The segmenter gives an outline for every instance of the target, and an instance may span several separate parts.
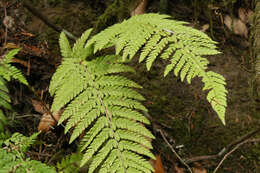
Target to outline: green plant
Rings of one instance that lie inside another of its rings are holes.
[[[57,168],[59,172],[68,173],[75,172],[79,172],[80,169],[79,164],[80,166],[80,162],[82,158],[82,154],[78,153],[76,153],[71,155],[70,155],[63,158],[62,158],[61,162],[58,162],[57,164]]]
[[[64,58],[62,63],[58,68],[51,81],[50,88],[50,94],[55,96],[52,108],[53,113],[65,106],[67,106],[59,121],[59,124],[68,119],[65,130],[67,132],[74,127],[70,142],[74,141],[86,128],[88,130],[82,140],[81,145],[81,151],[87,149],[82,159],[82,166],[89,161],[89,172],[93,172],[96,168],[100,166],[100,171],[112,172],[114,170],[121,170],[122,173],[127,167],[128,170],[137,171],[137,168],[145,172],[149,172],[153,169],[149,163],[136,153],[143,154],[149,157],[154,158],[153,154],[149,151],[152,147],[148,138],[155,138],[141,123],[149,124],[149,121],[141,114],[137,110],[148,111],[138,100],[145,100],[141,95],[131,88],[141,88],[139,85],[125,77],[117,75],[117,73],[130,72],[135,72],[132,68],[123,64],[120,60],[119,56],[112,55],[102,56],[90,61],[83,60],[92,52],[92,46],[84,47],[85,42],[92,30],[87,30],[71,49],[68,41],[62,32],[60,40],[61,53]]]
[[[184,26],[185,22],[169,20],[170,16],[153,14],[147,14],[145,15],[132,17],[132,18],[119,24],[117,24],[109,28],[94,36],[87,44],[87,46],[95,43],[94,52],[110,46],[115,45],[116,51],[116,55],[123,51],[123,60],[130,59],[130,61],[139,50],[141,52],[139,62],[143,62],[146,58],[146,66],[149,71],[156,58],[161,58],[170,62],[166,67],[164,73],[165,77],[169,72],[173,70],[176,76],[180,75],[182,82],[185,78],[190,85],[192,79],[195,77],[202,77],[202,81],[204,84],[203,90],[208,90],[207,99],[220,118],[223,124],[225,124],[226,97],[227,91],[225,88],[225,78],[221,75],[211,71],[206,71],[209,60],[200,56],[207,55],[214,55],[220,53],[220,52],[216,50],[216,42],[212,41],[206,34],[193,28]]]
[[[171,16],[154,14],[147,14],[133,17],[119,24],[116,24],[109,28],[94,36],[85,44],[90,34],[91,30],[87,30],[75,44],[72,49],[64,33],[61,33],[60,42],[61,53],[63,57],[63,61],[53,76],[50,85],[49,90],[54,99],[52,106],[52,112],[56,112],[63,108],[65,109],[59,121],[59,125],[66,120],[65,132],[73,129],[70,142],[74,141],[79,136],[86,131],[80,145],[80,151],[84,153],[82,158],[81,165],[88,164],[90,173],[98,170],[100,172],[152,172],[153,169],[145,157],[154,158],[153,154],[149,151],[152,149],[150,139],[154,138],[152,134],[145,128],[143,124],[149,124],[149,120],[140,112],[148,110],[139,102],[145,99],[137,92],[132,88],[141,88],[141,86],[121,75],[122,73],[135,71],[124,63],[129,61],[139,52],[141,52],[139,62],[146,60],[146,66],[149,71],[156,58],[161,58],[169,62],[164,71],[164,76],[173,71],[176,76],[180,75],[182,82],[185,78],[189,84],[195,76],[201,77],[204,84],[203,90],[208,90],[207,99],[222,121],[225,125],[226,93],[224,76],[207,70],[208,60],[200,56],[218,54],[215,44],[207,35],[190,27],[184,26],[185,22],[180,22],[169,19]],[[98,51],[115,45],[116,51],[116,55],[108,55],[95,57],[95,53]],[[122,57],[118,55],[122,53]]]
[[[28,85],[28,84],[25,78],[21,72],[17,68],[12,65],[11,64],[14,57],[19,51],[19,49],[13,49],[6,54],[0,57],[0,132],[3,131],[4,124],[6,123],[6,118],[3,110],[1,109],[6,109],[11,110],[11,106],[10,104],[11,100],[8,94],[9,94],[8,88],[6,86],[6,82],[5,80],[9,81],[13,78],[26,85]]]
[[[56,173],[55,168],[46,165],[38,161],[34,160],[30,160],[30,159],[25,157],[25,154],[29,148],[35,141],[38,134],[39,133],[36,133],[29,137],[23,136],[24,135],[18,133],[14,133],[11,137],[5,140],[4,141],[0,139],[1,148],[0,149],[0,169],[1,167],[0,173],[5,173],[9,172],[20,173],[28,172],[37,173],[46,173],[44,172]]]

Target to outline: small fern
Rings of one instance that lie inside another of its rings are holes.
[[[78,153],[77,153],[75,154],[74,154],[67,156],[64,158],[62,158],[61,162],[58,162],[57,165],[58,171],[64,173],[70,173],[75,172],[73,173],[79,172],[80,168],[79,165],[82,158],[82,155]]]
[[[143,159],[143,155],[154,159],[154,155],[149,151],[152,147],[148,138],[154,138],[150,131],[145,128],[142,124],[149,124],[148,119],[143,116],[139,111],[148,111],[140,102],[144,100],[143,96],[131,88],[140,88],[142,87],[125,77],[119,75],[119,73],[134,72],[132,68],[122,63],[119,56],[110,55],[98,57],[90,61],[85,60],[92,52],[92,46],[84,46],[91,30],[87,30],[78,41],[74,45],[71,49],[65,34],[61,32],[60,42],[61,52],[64,59],[53,76],[49,88],[51,95],[55,95],[52,107],[52,112],[56,112],[65,106],[65,109],[59,121],[59,124],[67,120],[65,131],[73,130],[70,140],[72,142],[86,130],[87,130],[81,142],[80,151],[84,153],[81,163],[81,167],[88,162],[89,168],[88,172],[91,173],[97,170],[101,172],[151,172],[153,169],[147,160]]]
[[[28,84],[25,78],[21,72],[15,67],[11,65],[12,60],[17,53],[18,53],[19,49],[14,49],[10,51],[5,55],[1,57],[0,58],[0,132],[3,131],[4,124],[6,124],[6,118],[3,110],[1,109],[6,109],[11,110],[11,104],[10,106],[11,100],[8,94],[9,92],[7,87],[6,86],[6,82],[5,80],[9,81],[13,78],[26,85],[28,85]]]
[[[36,133],[29,137],[26,137],[21,134],[15,132],[12,136],[4,141],[0,141],[1,145],[0,152],[0,169],[1,167],[0,173],[5,173],[9,172],[20,173],[26,172],[39,173],[46,173],[44,172],[56,173],[55,168],[46,165],[38,161],[34,160],[30,160],[29,158],[25,158],[25,153],[34,142],[38,134],[39,133]]]
[[[208,55],[214,55],[220,53],[220,52],[216,50],[215,42],[210,39],[207,35],[193,28],[185,26],[186,22],[182,22],[169,19],[171,16],[155,14],[144,14],[135,16],[119,24],[114,25],[94,36],[89,41],[86,46],[94,45],[94,53],[101,49],[115,45],[116,50],[116,54],[120,54],[122,52],[123,56],[123,60],[130,59],[139,51],[141,52],[139,59],[139,62],[146,60],[146,66],[149,71],[156,58],[161,58],[170,62],[165,68],[164,75],[165,77],[169,72],[173,71],[176,76],[180,75],[182,82],[185,78],[190,85],[192,79],[197,76],[202,78],[202,82],[205,84],[203,90],[208,90],[207,99],[218,115],[223,124],[225,124],[225,113],[227,104],[226,98],[227,94],[225,78],[221,75],[211,71],[207,71],[208,60],[201,56]]]
[[[14,49],[10,51],[4,56],[4,57],[0,59],[0,76],[1,76],[8,81],[12,80],[10,79],[15,79],[22,83],[26,85],[28,85],[28,84],[25,78],[21,72],[20,70],[19,70],[15,67],[11,65],[12,61],[12,60],[17,53],[18,53],[20,49]]]

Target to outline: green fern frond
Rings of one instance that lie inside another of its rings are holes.
[[[6,147],[9,147],[16,146],[16,151],[20,153],[24,153],[27,152],[27,151],[32,144],[34,144],[37,137],[39,133],[35,133],[32,135],[28,137],[25,136],[19,133],[14,133],[9,139],[5,140],[5,142],[4,143]]]
[[[20,70],[19,70],[15,67],[11,65],[11,61],[14,57],[19,51],[21,49],[14,49],[10,51],[1,59],[0,60],[0,76],[1,76],[8,81],[10,81],[12,78],[17,80],[22,83],[26,85],[28,85],[28,84],[25,78],[21,72]]]
[[[67,156],[63,158],[62,158],[61,162],[58,162],[57,164],[57,168],[59,172],[67,173],[78,172],[80,169],[79,164],[82,158],[82,155],[78,153],[77,153],[75,154],[74,154]]]
[[[17,133],[15,133],[9,138],[4,141],[0,147],[0,168],[1,168],[0,172],[2,173],[11,172],[18,173],[22,172],[43,173],[49,172],[52,173],[56,173],[55,168],[50,166],[48,166],[38,161],[34,160],[30,160],[29,158],[25,158],[25,153],[28,149],[34,142],[36,138],[39,133],[36,133],[29,137],[26,137],[21,134]]]
[[[10,104],[11,102],[11,100],[9,96],[9,92],[7,87],[6,86],[6,81],[4,80],[10,81],[11,79],[15,79],[22,83],[26,85],[28,85],[28,84],[25,77],[23,75],[20,70],[19,70],[15,67],[11,65],[12,61],[12,60],[17,53],[18,53],[20,49],[13,49],[6,54],[1,57],[0,58],[0,132],[3,131],[4,125],[6,124],[6,120],[4,112],[2,109],[6,109],[10,110],[12,109]]]
[[[11,110],[11,106],[10,104],[11,100],[8,94],[9,92],[7,86],[6,88],[6,83],[2,77],[0,75],[0,107],[10,110]]]
[[[142,15],[138,15],[126,20],[119,24],[114,25],[94,36],[89,40],[86,46],[94,45],[94,53],[109,46],[115,46],[116,50],[116,54],[122,53],[123,57],[123,60],[130,59],[138,52],[140,52],[139,62],[146,60],[146,66],[149,71],[150,69],[157,58],[167,59],[170,63],[166,67],[164,73],[165,77],[169,72],[173,71],[176,76],[180,75],[182,82],[185,78],[189,84],[194,77],[201,77],[206,89],[209,90],[207,99],[214,109],[223,123],[225,124],[224,118],[226,107],[226,95],[227,91],[225,88],[225,80],[222,76],[210,75],[214,72],[207,72],[208,59],[202,57],[202,56],[209,55],[214,55],[220,53],[220,52],[216,50],[216,42],[211,40],[206,34],[190,27],[185,26],[186,22],[175,21],[170,19],[170,16],[166,15],[152,14],[146,14]]]
[[[150,131],[145,128],[144,124],[149,124],[149,120],[138,111],[148,111],[140,102],[145,98],[132,88],[141,88],[141,86],[130,80],[125,77],[121,77],[119,73],[131,72],[135,72],[132,68],[122,63],[120,56],[109,55],[96,58],[94,60],[88,61],[75,57],[77,52],[88,51],[81,46],[84,41],[78,41],[74,46],[80,45],[81,48],[72,48],[74,55],[65,58],[52,78],[50,86],[50,93],[55,97],[51,108],[54,113],[64,107],[65,109],[59,121],[59,124],[66,121],[65,134],[72,129],[72,134],[70,139],[70,143],[80,136],[86,130],[85,134],[80,143],[80,151],[84,153],[81,163],[81,166],[88,163],[90,173],[98,170],[101,172],[112,172],[110,165],[116,165],[116,171],[126,172],[132,169],[138,170],[142,172],[152,172],[153,168],[146,159],[142,159],[143,155],[154,159],[154,157],[150,150],[152,147],[150,139],[155,138]],[[141,162],[138,167],[137,162],[132,160],[134,155]]]
[[[10,110],[12,109],[11,104],[10,106],[11,100],[8,94],[9,92],[7,87],[6,86],[5,80],[0,76],[0,132],[4,131],[4,127],[7,122],[6,119],[4,112],[2,109],[2,108]]]

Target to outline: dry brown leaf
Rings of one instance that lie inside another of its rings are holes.
[[[4,48],[9,49],[7,48],[11,49],[20,48],[19,46],[14,43],[6,43],[8,44],[4,45]]]
[[[247,23],[248,19],[247,13],[246,9],[243,8],[239,8],[238,11],[238,15],[241,21],[244,21],[242,22]]]
[[[248,30],[245,24],[246,23],[243,23],[240,19],[234,18],[232,21],[232,18],[228,15],[226,15],[224,21],[224,22],[228,29],[238,35],[242,36],[246,38],[248,38]]]
[[[192,168],[193,173],[207,173],[207,170],[204,168],[199,168],[193,167],[195,168]]]
[[[140,14],[144,14],[146,10],[147,0],[139,0],[139,1],[136,7],[132,10],[131,11],[131,16],[140,15]]]
[[[241,8],[239,8],[238,11],[238,15],[241,21],[245,23],[248,23],[249,21],[250,16],[253,15],[253,11],[249,9]]]
[[[56,125],[56,121],[57,123],[63,111],[63,109],[60,110],[54,114],[53,113],[53,117],[49,114],[48,113],[44,113],[42,117],[38,126],[38,131],[42,131],[40,132],[44,133],[48,131],[54,126]],[[55,119],[55,120],[53,119],[54,117]]]
[[[201,27],[201,31],[204,32],[208,30],[209,28],[209,24],[205,24]]]
[[[33,107],[34,107],[34,110],[42,114],[46,113],[47,112],[41,102],[37,100],[33,99],[31,99]]]
[[[153,173],[165,173],[161,159],[160,155],[156,155],[156,160],[150,160],[150,162],[154,168],[155,170],[155,172]]]
[[[26,67],[28,67],[28,62],[21,60],[22,59],[13,58],[12,61],[14,63],[18,63]],[[37,110],[37,112],[38,112],[38,111]]]
[[[194,168],[193,166],[192,169],[193,173],[207,173],[207,170],[206,169],[202,167],[202,165],[197,162],[195,162],[194,164]]]

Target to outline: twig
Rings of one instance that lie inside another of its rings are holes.
[[[165,137],[162,131],[160,129],[159,131],[164,140],[170,148],[171,150],[181,162],[182,164],[186,166],[190,173],[192,173],[192,171],[188,164],[186,163],[185,162],[178,154],[174,149],[169,143]]]
[[[226,153],[215,169],[213,173],[216,173],[219,168],[224,161],[227,157],[241,146],[246,143],[253,142],[259,142],[260,140],[260,138],[256,138],[258,139],[249,139],[237,144],[230,152]]]
[[[45,24],[53,29],[58,32],[60,32],[64,31],[64,32],[70,39],[77,40],[77,37],[76,37],[71,33],[60,27],[55,25],[51,22],[42,14],[33,7],[28,3],[25,0],[23,3],[23,6],[35,16],[42,20]]]
[[[225,147],[218,153],[214,155],[211,155],[199,156],[187,159],[184,159],[187,164],[198,161],[213,159],[215,159],[219,157],[220,157],[226,153],[234,146],[241,143],[241,142],[246,140],[247,139],[251,137],[259,132],[260,132],[260,128],[257,129],[253,131],[248,133],[232,142]]]
[[[227,148],[227,150],[232,147],[238,144],[247,139],[248,139],[259,132],[260,132],[260,127],[255,130],[251,132],[249,132],[249,133],[244,135],[228,145],[226,148]]]

